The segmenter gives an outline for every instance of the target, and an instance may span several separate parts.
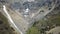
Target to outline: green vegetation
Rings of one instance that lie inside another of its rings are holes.
[[[50,31],[49,30],[58,26],[60,26],[60,13],[56,13],[58,14],[53,14],[50,16],[48,16],[50,17],[45,20],[45,18],[42,19],[34,23],[32,27],[27,31],[27,34],[43,34],[41,33],[46,34],[45,30],[46,31]]]
[[[38,28],[34,27],[32,27],[28,32],[27,34],[40,34],[40,30],[39,32]]]
[[[17,34],[13,31],[15,31],[10,25],[8,22],[7,18],[1,13],[0,14],[0,34]]]

